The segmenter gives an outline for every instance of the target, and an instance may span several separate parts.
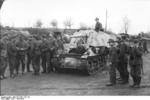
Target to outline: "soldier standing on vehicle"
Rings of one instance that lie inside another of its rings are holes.
[[[96,21],[95,30],[96,32],[103,31],[102,25],[99,21],[99,18],[96,18],[95,21]]]
[[[23,39],[23,35],[20,34],[19,38],[16,42],[17,54],[17,58],[16,67],[17,75],[19,72],[19,68],[21,62],[22,68],[22,74],[24,74],[25,68],[25,58],[26,52],[28,48],[27,42]]]
[[[109,67],[110,65],[109,73],[110,79],[110,83],[106,84],[106,86],[112,86],[116,84],[116,70],[118,62],[118,53],[117,55],[118,50],[115,46],[115,41],[112,39],[110,39],[109,42],[110,46],[109,55],[109,64],[110,62]]]
[[[141,81],[141,77],[142,67],[141,69],[142,63],[142,50],[139,46],[138,48],[138,40],[134,40],[134,45],[131,49],[130,52],[130,56],[129,60],[130,68],[131,71],[130,71],[132,79],[133,79],[133,85],[130,86],[134,88],[139,88],[140,86]]]

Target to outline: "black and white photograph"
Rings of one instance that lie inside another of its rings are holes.
[[[150,0],[0,0],[0,100],[26,100],[33,96],[108,96],[150,96]]]

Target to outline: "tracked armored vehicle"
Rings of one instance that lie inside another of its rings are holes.
[[[86,74],[91,75],[96,74],[99,70],[103,69],[106,62],[106,58],[108,53],[108,46],[109,48],[108,40],[111,38],[115,39],[116,38],[114,35],[110,35],[103,32],[98,32],[98,33],[92,30],[86,30],[82,31],[76,32],[70,37],[71,39],[71,40],[69,44],[64,44],[64,49],[65,47],[64,53],[58,55],[58,62],[56,68],[58,71],[62,71],[60,70],[65,68],[74,69],[78,69],[84,71]]]

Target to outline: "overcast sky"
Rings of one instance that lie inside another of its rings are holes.
[[[78,28],[80,24],[80,23],[84,23],[88,25],[89,26],[94,26],[95,22],[95,20],[94,22],[95,17],[99,17],[100,21],[103,25],[104,28],[105,26],[105,18],[106,8],[108,12],[108,29],[109,29],[117,33],[122,31],[123,22],[122,20],[124,16],[127,16],[130,21],[130,26],[129,33],[132,34],[136,34],[142,31],[147,32],[145,31],[150,31],[150,0],[6,0],[2,8],[1,13],[1,23],[6,26],[6,25],[18,27],[31,26],[37,21],[35,20],[41,19],[44,24],[44,27],[49,27],[50,25],[51,20],[55,19],[58,20],[58,26],[62,28],[63,28],[63,22],[66,18],[70,18],[72,19],[74,23],[73,28]]]

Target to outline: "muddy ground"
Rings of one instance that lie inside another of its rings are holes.
[[[109,79],[107,71],[100,72],[97,74],[93,76],[87,76],[78,71],[70,70],[65,73],[58,73],[42,74],[39,76],[35,76],[31,74],[33,73],[27,73],[22,76],[23,75],[20,75],[17,77],[13,79],[9,78],[6,79],[1,81],[1,94],[4,95],[100,95],[98,96],[103,95],[150,95],[150,53],[148,54],[143,56],[144,62],[144,74],[142,77],[142,82],[141,87],[142,88],[138,89],[129,88],[129,84],[132,84],[132,80],[130,78],[130,83],[126,85],[117,85],[113,87],[106,87],[105,85],[108,81]]]

